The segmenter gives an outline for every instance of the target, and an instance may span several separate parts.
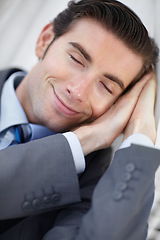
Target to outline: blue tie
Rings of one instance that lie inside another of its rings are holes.
[[[9,128],[5,130],[0,133],[0,150],[1,150],[11,145],[15,145],[21,143],[23,143],[29,141],[30,137],[31,137],[31,133],[30,126],[26,124],[22,124],[24,125],[17,125]]]
[[[28,124],[23,124],[15,126],[15,138],[18,143],[22,143],[27,142],[30,140],[32,134],[30,125]]]

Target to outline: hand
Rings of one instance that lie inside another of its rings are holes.
[[[84,154],[85,155],[86,155],[96,150],[102,149],[107,147],[111,145],[115,139],[119,136],[127,124],[133,112],[139,97],[143,88],[148,80],[151,78],[152,74],[148,74],[142,78],[133,88],[124,95],[118,99],[118,101],[109,108],[102,116],[97,119],[92,123],[88,125],[84,125],[74,130],[74,132],[77,136],[78,137],[82,147]],[[125,133],[127,134],[127,128]]]
[[[156,137],[156,127],[154,114],[154,110],[156,95],[156,76],[157,75],[153,74],[152,78],[146,83],[140,95],[137,103],[130,119],[125,129],[124,134],[124,140],[129,136],[135,133],[140,133],[144,134],[149,137],[152,141],[154,143],[155,143]]]

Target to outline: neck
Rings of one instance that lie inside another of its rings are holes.
[[[20,102],[21,106],[22,106],[25,113],[27,117],[29,122],[32,123],[36,123],[36,118],[35,120],[34,116],[31,103],[28,92],[28,88],[29,74],[27,74],[21,82],[16,89],[16,93],[17,97]]]

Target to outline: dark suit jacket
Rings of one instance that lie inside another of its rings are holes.
[[[94,153],[88,156],[86,169],[84,173],[77,177],[71,151],[67,141],[60,133],[49,137],[23,144],[12,146],[0,152],[0,220],[1,218],[0,229],[4,232],[0,236],[0,240],[39,240],[43,238],[45,240],[58,240],[62,239],[69,240],[73,239],[80,240],[141,240],[145,239],[147,232],[147,221],[153,199],[154,183],[154,175],[160,160],[160,151],[144,147],[134,145],[128,148],[117,151],[111,165],[106,172],[110,159],[111,151],[108,149]],[[103,173],[103,177],[99,180]]]
[[[60,209],[68,207],[70,204],[79,203],[84,212],[88,210],[90,206],[92,192],[95,185],[106,169],[109,166],[111,149],[107,149],[108,155],[107,153],[108,159],[100,158],[98,162],[94,157],[97,153],[91,154],[87,159],[87,167],[85,172],[78,177],[75,168],[71,151],[67,141],[61,134],[57,134],[57,135],[30,142],[26,144],[21,144],[17,146],[13,146],[1,151],[0,152],[0,190],[4,197],[0,197],[0,230],[4,237],[1,236],[0,239],[18,239],[19,233],[20,232],[25,235],[19,239],[42,239],[42,237],[50,227]],[[0,71],[0,92],[1,92],[4,82],[12,74],[20,69],[8,69],[10,70]],[[29,235],[26,235],[27,231]]]

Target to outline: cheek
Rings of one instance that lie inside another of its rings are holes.
[[[30,91],[30,97],[33,110],[33,112],[39,112],[44,111],[44,107],[48,105],[47,102],[49,102],[49,98],[51,95],[51,89],[49,88],[50,86],[41,75],[37,75],[33,80],[32,78],[32,83],[30,84],[30,88],[29,93]]]
[[[66,56],[59,50],[54,48],[54,51],[48,51],[44,59],[43,60],[43,73],[48,76],[51,77],[59,78],[61,79],[68,74],[68,70],[66,62]]]
[[[95,101],[95,98],[92,103],[93,116],[92,114],[93,119],[96,119],[102,115],[114,104],[118,97],[108,96],[104,97],[105,98],[101,97],[101,99],[98,100],[100,101]]]

